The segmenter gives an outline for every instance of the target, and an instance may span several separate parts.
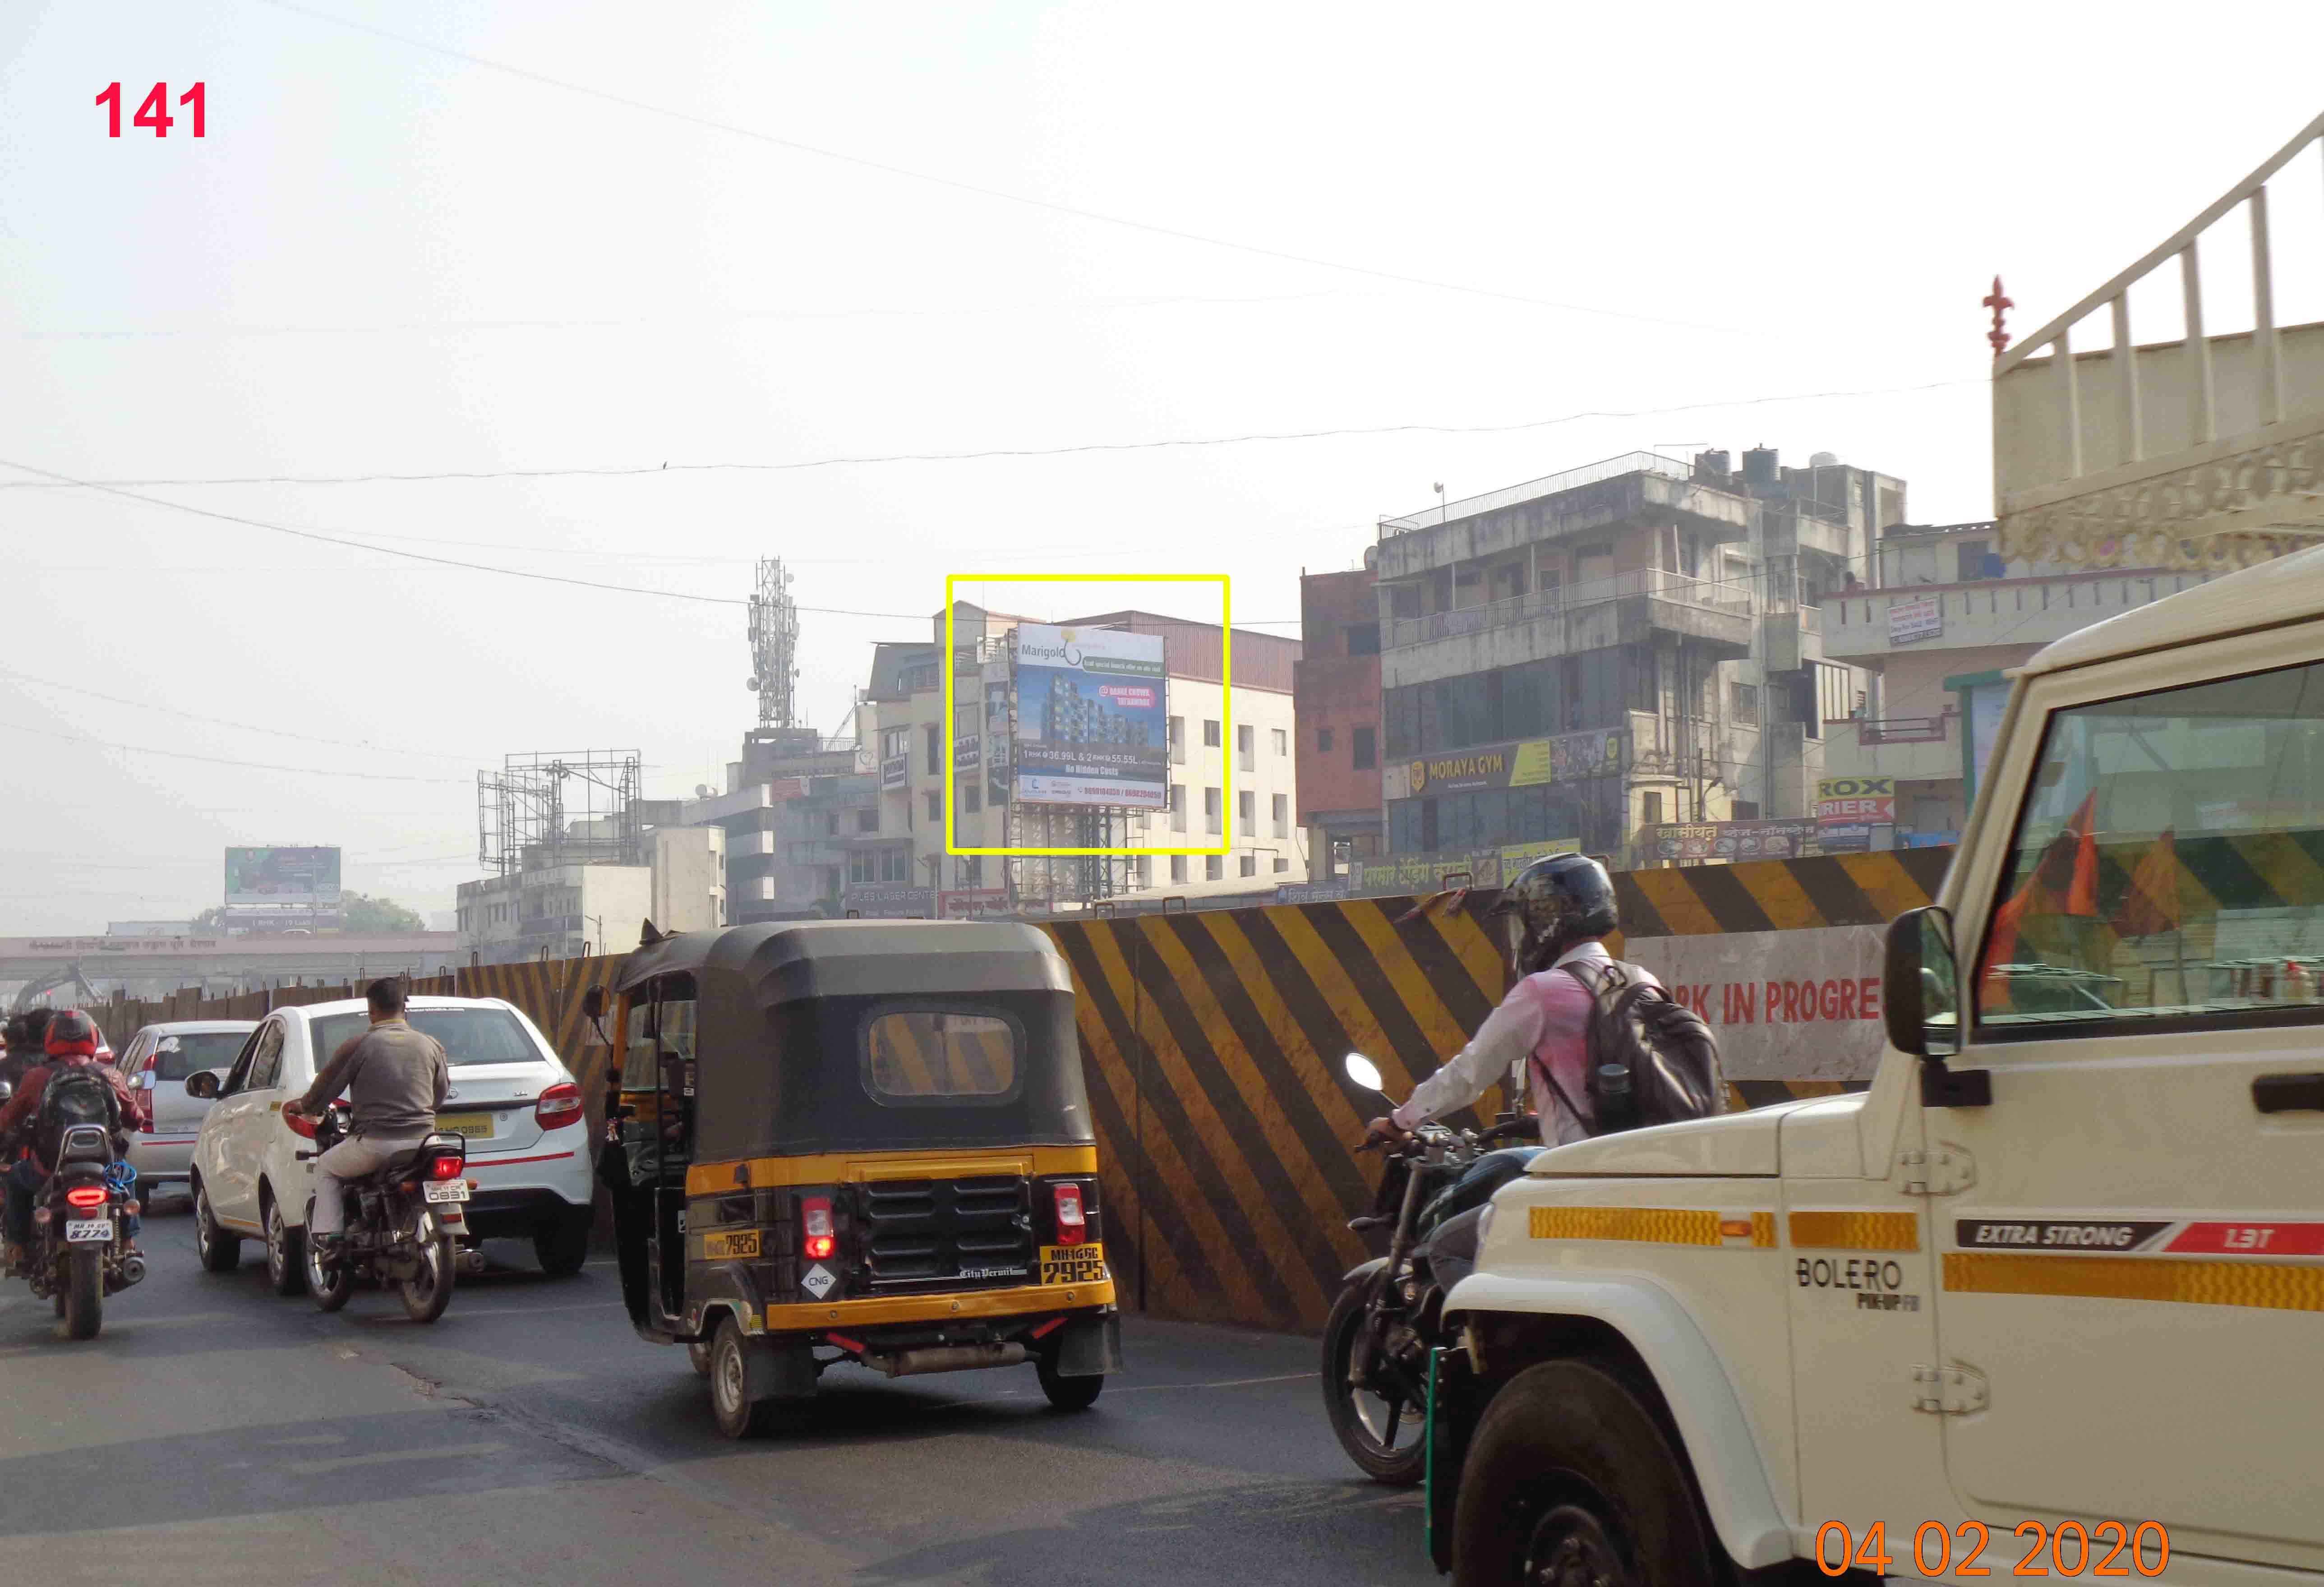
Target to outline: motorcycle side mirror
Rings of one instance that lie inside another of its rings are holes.
[[[219,1095],[220,1079],[218,1073],[214,1070],[202,1070],[190,1075],[185,1082],[185,1094],[190,1098],[200,1100],[214,1100]]]
[[[591,985],[582,993],[581,1010],[586,1017],[593,1020],[601,1019],[605,1011],[606,1004],[605,992],[602,985]]]
[[[1385,1086],[1384,1077],[1377,1066],[1366,1056],[1359,1053],[1350,1052],[1343,1059],[1343,1068],[1349,1079],[1361,1088],[1377,1093],[1383,1093]]]

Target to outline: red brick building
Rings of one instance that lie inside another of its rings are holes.
[[[1302,650],[1294,669],[1297,819],[1308,835],[1309,875],[1319,883],[1346,873],[1347,863],[1383,854],[1379,730],[1381,697],[1380,634],[1375,573],[1370,569],[1303,576],[1301,582]]]

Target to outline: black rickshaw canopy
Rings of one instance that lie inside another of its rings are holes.
[[[1065,962],[1045,933],[1026,924],[997,922],[825,920],[748,925],[671,936],[628,955],[613,990],[634,994],[660,979],[664,997],[685,986],[694,998],[694,1160],[697,1163],[814,1153],[1090,1144],[1094,1139],[1074,1030],[1071,979]]]

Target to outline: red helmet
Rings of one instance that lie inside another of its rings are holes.
[[[93,1020],[84,1011],[76,1009],[58,1011],[49,1022],[45,1041],[45,1051],[51,1058],[76,1056],[96,1057],[103,1045],[103,1039]]]

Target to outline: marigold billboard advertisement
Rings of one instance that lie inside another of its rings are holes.
[[[1015,631],[1018,724],[1013,778],[1016,798],[1040,803],[1162,809],[1167,800],[1167,673],[1163,637],[1112,630],[1023,624]]]

